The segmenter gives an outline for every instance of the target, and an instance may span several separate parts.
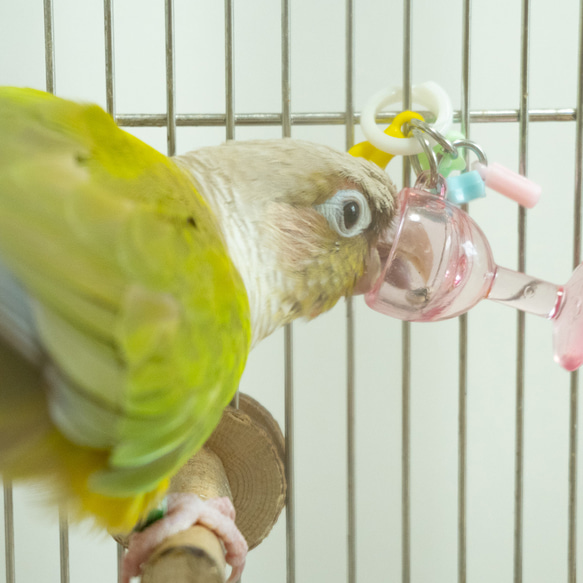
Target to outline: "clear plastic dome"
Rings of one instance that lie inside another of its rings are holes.
[[[465,312],[487,296],[495,278],[496,268],[487,239],[475,222],[463,211],[440,197],[421,190],[411,188],[401,191],[401,219],[391,250],[380,277],[372,290],[364,296],[370,307],[380,312],[402,320],[413,321],[435,321],[454,317]]]

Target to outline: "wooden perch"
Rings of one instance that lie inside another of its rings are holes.
[[[142,583],[160,583],[164,582],[181,583],[191,582],[210,583],[225,583],[225,558],[222,544],[215,534],[204,526],[196,525],[187,530],[170,537],[158,547],[143,569]],[[202,498],[208,498],[228,496],[232,497],[224,467],[218,456],[211,450],[205,447],[196,454],[180,471],[173,479],[170,488],[170,492],[190,492],[198,494]]]
[[[284,466],[284,439],[280,429],[273,417],[257,402],[246,395],[240,394],[240,409],[227,408],[219,425],[204,447],[188,462],[172,480],[170,488],[171,492],[192,492],[203,498],[230,496],[237,512],[236,523],[251,549],[258,545],[267,535],[275,523],[285,503],[286,489]],[[226,567],[223,545],[215,534],[205,527],[198,525],[166,539],[154,552],[143,568],[142,583],[225,583]]]
[[[194,526],[188,530],[168,538],[156,551],[145,566],[142,577],[142,583],[182,582],[225,583],[225,567],[224,552],[220,541],[211,531],[202,526]]]

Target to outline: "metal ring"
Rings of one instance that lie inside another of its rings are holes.
[[[446,197],[447,189],[447,184],[446,180],[442,175],[438,175],[436,182],[434,186],[431,185],[431,176],[429,171],[423,171],[418,177],[415,183],[414,188],[424,190],[434,190],[436,195],[443,199],[447,198]]]
[[[437,184],[439,175],[438,164],[437,157],[423,131],[417,128],[413,128],[412,132],[414,136],[420,144],[427,158],[429,166],[430,176],[430,183],[429,181],[430,188],[435,188]],[[419,168],[420,170],[420,163]]]
[[[416,176],[420,176],[423,172],[425,172],[422,168],[417,154],[409,157],[412,166],[415,172]]]
[[[473,151],[477,156],[480,163],[486,166],[488,165],[487,157],[483,149],[476,143],[470,140],[466,139],[453,140],[453,146],[456,148],[467,148]]]
[[[454,144],[441,133],[425,121],[417,119],[411,119],[409,123],[427,134],[438,144],[442,147],[444,151],[450,155],[455,159],[458,157],[458,151]]]

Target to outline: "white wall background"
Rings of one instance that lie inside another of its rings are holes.
[[[302,583],[346,580],[345,308],[342,304],[313,323],[294,326],[296,413],[297,580]],[[516,313],[486,301],[469,316],[468,459],[468,582],[512,581]],[[401,571],[401,324],[368,310],[359,298],[356,303],[357,429],[357,524],[359,581],[400,581]],[[412,326],[412,580],[416,583],[455,581],[457,574],[457,475],[458,323],[450,322]],[[550,323],[527,316],[524,541],[524,581],[534,583],[566,580],[569,375],[552,363]],[[544,195],[538,207],[528,212],[527,259],[528,273],[560,284],[571,272],[574,175],[574,122],[530,124],[529,175],[543,186]],[[344,107],[344,3],[340,0],[292,0],[292,111],[342,111]],[[116,106],[118,113],[161,113],[165,111],[164,9],[162,0],[115,0]],[[179,113],[224,112],[224,3],[210,0],[176,0],[176,55],[177,109]],[[471,109],[517,108],[519,103],[520,7],[519,0],[473,0]],[[235,107],[237,112],[280,112],[280,5],[276,0],[235,0]],[[532,0],[530,108],[576,106],[578,9],[576,0]],[[105,104],[103,15],[102,0],[55,0],[56,94]],[[377,88],[401,84],[402,9],[399,0],[355,0],[355,104],[357,111]],[[413,0],[413,82],[436,81],[446,89],[459,109],[461,88],[462,0]],[[44,88],[43,0],[0,0],[0,83]],[[17,579],[18,583],[59,581],[58,529],[55,514],[36,505],[34,490],[18,488],[15,492]],[[241,388],[263,402],[283,424],[283,333],[276,333],[253,352]],[[102,583],[115,581],[115,546],[83,525],[71,531],[71,582]],[[487,200],[473,203],[471,212],[488,236],[499,264],[514,268],[517,263],[517,206],[493,193]],[[285,582],[285,521],[283,516],[267,541],[250,555],[245,582]],[[518,168],[518,124],[472,125],[471,135],[485,147],[490,159]],[[224,140],[224,128],[178,128],[178,152]],[[344,148],[344,127],[293,127],[292,135]],[[279,127],[240,127],[236,139],[281,136]],[[162,152],[167,147],[164,128],[132,131]],[[3,554],[0,549],[0,582],[3,576]],[[398,168],[388,169],[400,181]]]

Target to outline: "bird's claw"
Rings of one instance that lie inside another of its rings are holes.
[[[148,560],[155,548],[167,538],[199,523],[215,533],[224,545],[226,562],[233,568],[228,582],[238,581],[243,570],[248,549],[247,543],[235,524],[235,510],[229,498],[215,498],[207,500],[203,500],[195,494],[181,493],[172,493],[167,496],[167,512],[165,516],[152,524],[142,531],[134,533],[130,536],[128,550],[123,560],[122,573],[122,583],[129,583],[130,578],[140,575],[143,564]]]

